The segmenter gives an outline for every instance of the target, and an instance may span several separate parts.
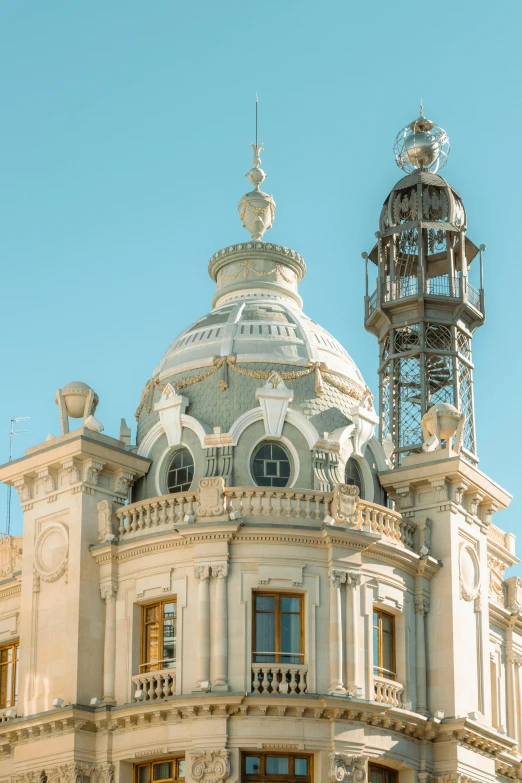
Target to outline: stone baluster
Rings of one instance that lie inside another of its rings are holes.
[[[112,705],[116,704],[115,695],[115,676],[116,654],[116,598],[118,586],[116,582],[111,581],[100,585],[101,596],[105,603],[105,625],[104,648],[103,691],[103,702],[108,705]]]
[[[228,690],[228,614],[227,591],[228,563],[222,563],[212,566],[212,576],[217,577],[216,592],[216,605],[214,613],[215,619],[215,632],[216,636],[213,647],[213,669],[215,673],[213,681],[213,688],[217,690]]]
[[[341,584],[346,583],[346,572],[333,569],[329,571],[330,587],[330,679],[329,694],[343,694],[346,692],[343,684],[343,650],[342,627],[341,600]]]
[[[210,594],[209,587],[211,567],[207,564],[194,565],[194,575],[198,582],[198,634],[197,657],[197,672],[196,689],[201,689],[201,682],[209,682],[210,676]]]
[[[425,626],[425,616],[429,610],[430,606],[429,598],[425,596],[417,596],[415,599],[416,621],[416,670],[417,712],[425,715],[427,711],[426,663]]]
[[[358,573],[347,573],[346,606],[346,675],[347,689],[351,692],[358,687],[357,681],[358,665],[358,632],[359,610],[359,587],[361,583],[361,575]]]

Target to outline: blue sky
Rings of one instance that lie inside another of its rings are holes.
[[[209,309],[213,285],[206,272],[207,259],[217,250],[247,237],[238,220],[237,202],[247,188],[254,128],[254,95],[260,94],[260,131],[267,188],[278,204],[275,225],[265,239],[291,246],[305,257],[309,272],[301,287],[307,313],[334,334],[348,349],[374,392],[377,385],[377,341],[363,329],[364,268],[360,253],[371,248],[382,202],[400,174],[391,154],[396,133],[416,116],[421,95],[427,115],[448,130],[453,151],[443,174],[462,195],[468,213],[469,237],[487,245],[485,264],[487,323],[474,337],[475,389],[480,468],[510,491],[518,493],[521,467],[520,366],[518,355],[520,190],[516,149],[522,115],[520,88],[522,56],[518,38],[522,16],[521,3],[458,0],[449,7],[420,4],[285,1],[257,3],[110,0],[84,3],[26,1],[0,4],[0,260],[3,288],[0,322],[3,351],[0,404],[0,458],[7,459],[10,416],[30,416],[30,434],[15,439],[15,455],[60,429],[54,391],[73,379],[88,381],[101,396],[97,416],[114,436],[123,415],[131,425],[141,390],[167,346],[186,325]],[[522,493],[494,522],[516,533],[521,527]],[[15,497],[15,531],[21,519]]]

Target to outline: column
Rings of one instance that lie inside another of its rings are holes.
[[[207,564],[194,565],[194,576],[199,581],[198,588],[198,631],[196,661],[196,689],[201,689],[201,682],[209,682],[210,678],[210,593],[209,589],[210,575],[210,566]]]
[[[118,586],[116,582],[108,582],[100,586],[101,596],[105,603],[105,625],[104,648],[103,689],[103,703],[109,705],[116,705],[115,692],[116,639],[116,598]]]
[[[348,691],[353,692],[358,686],[357,680],[358,664],[358,635],[359,613],[359,586],[361,582],[361,575],[357,573],[348,573],[346,584],[346,682]]]
[[[507,697],[506,701],[507,733],[510,738],[517,739],[516,716],[516,696],[515,685],[514,656],[511,644],[507,645],[506,656],[506,693]]]
[[[329,571],[330,587],[330,679],[329,694],[344,694],[346,691],[343,685],[343,651],[341,601],[341,584],[346,582],[346,572],[333,569]]]
[[[227,591],[228,563],[223,563],[212,566],[212,576],[217,577],[216,590],[216,605],[214,610],[215,624],[215,636],[213,648],[213,670],[215,674],[212,685],[215,690],[221,690],[225,691],[229,690],[228,681],[228,614]]]
[[[516,654],[514,657],[514,662],[516,674],[516,682],[515,686],[516,690],[515,704],[516,726],[516,735],[514,738],[519,742],[519,748],[522,744],[522,655]]]
[[[430,603],[428,598],[424,596],[418,596],[415,598],[416,620],[416,688],[417,694],[416,707],[416,711],[421,714],[425,715],[427,711],[426,676],[426,656],[425,633],[425,615],[429,610]]]

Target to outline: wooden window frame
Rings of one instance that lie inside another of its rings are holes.
[[[291,753],[261,752],[257,750],[250,751],[242,751],[241,756],[241,778],[244,783],[247,781],[254,781],[257,783],[295,783],[312,783],[314,779],[313,760],[313,754],[305,753]],[[271,774],[267,775],[265,771],[266,757],[289,758],[291,761],[289,767],[289,773],[281,775]],[[246,758],[250,756],[260,757],[260,770],[258,774],[246,774]],[[304,776],[296,776],[294,772],[295,764],[295,759],[304,759],[306,758],[308,762],[308,775]]]
[[[376,627],[373,622],[373,615],[377,613],[379,617],[378,622],[378,663],[377,667],[372,661],[372,667],[373,675],[386,679],[395,681],[397,680],[396,665],[396,648],[395,643],[396,639],[395,626],[395,615],[379,608],[373,607],[372,614],[372,632]],[[390,672],[383,666],[383,643],[382,620],[383,616],[389,617],[392,621],[392,631],[391,635],[392,653],[392,672]],[[377,668],[378,674],[374,673]]]
[[[161,665],[165,663],[165,659],[158,661],[157,668],[149,668],[157,665],[145,661],[146,649],[146,636],[145,629],[147,624],[146,617],[147,610],[154,606],[163,606],[169,603],[173,603],[177,605],[177,597],[173,596],[169,598],[153,601],[141,605],[140,624],[140,659],[139,672],[142,673],[158,671],[163,671],[165,667]],[[162,610],[158,640],[158,645],[159,649],[163,649],[163,631],[164,627],[163,622],[164,614]],[[177,606],[176,609],[176,655],[172,662],[177,663]]]
[[[376,769],[380,772],[384,772],[388,777],[385,783],[398,783],[398,772],[396,769],[373,763],[369,763],[368,768],[368,783],[371,783],[371,773],[372,769]]]
[[[153,760],[135,764],[133,769],[134,773],[133,780],[134,778],[134,783],[139,783],[139,770],[144,767],[149,767],[150,769],[149,777],[150,783],[166,783],[164,782],[173,780],[178,781],[184,781],[186,777],[179,777],[179,761],[185,761],[185,756],[169,756],[164,758],[157,758]],[[153,781],[152,774],[152,767],[156,764],[165,763],[168,762],[175,762],[175,775],[173,778],[161,779],[157,781]]]
[[[269,655],[273,652],[275,659],[274,663],[286,663],[289,657],[294,656],[299,658],[299,664],[303,664],[305,656],[304,645],[304,593],[281,592],[275,591],[254,591],[253,596],[252,627],[252,659],[253,663],[271,663],[269,662],[255,661],[256,655]],[[281,599],[286,597],[293,598],[298,598],[300,602],[300,649],[299,653],[282,653],[281,648],[282,615],[281,606]],[[256,626],[256,600],[258,596],[275,598],[275,608],[274,612],[275,620],[275,651],[257,651]]]
[[[0,653],[5,650],[13,649],[13,657],[11,662],[0,663],[0,684],[2,678],[1,671],[5,666],[6,670],[9,665],[12,665],[11,690],[9,699],[10,703],[8,706],[7,701],[7,694],[5,694],[6,708],[13,707],[16,705],[17,678],[19,645],[19,640],[6,644],[0,645]],[[1,697],[4,694],[0,694]]]

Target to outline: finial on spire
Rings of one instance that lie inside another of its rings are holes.
[[[420,118],[422,118],[424,117],[423,108],[423,101],[421,96],[420,103]]]
[[[256,92],[256,139],[255,144],[251,144],[253,155],[252,163],[254,167],[245,175],[255,189],[251,192],[244,195],[239,203],[238,207],[242,224],[251,234],[253,239],[261,239],[266,230],[271,229],[275,214],[276,205],[272,196],[259,189],[266,177],[266,173],[260,168],[261,161],[260,154],[263,150],[262,142],[258,143],[258,97]]]

